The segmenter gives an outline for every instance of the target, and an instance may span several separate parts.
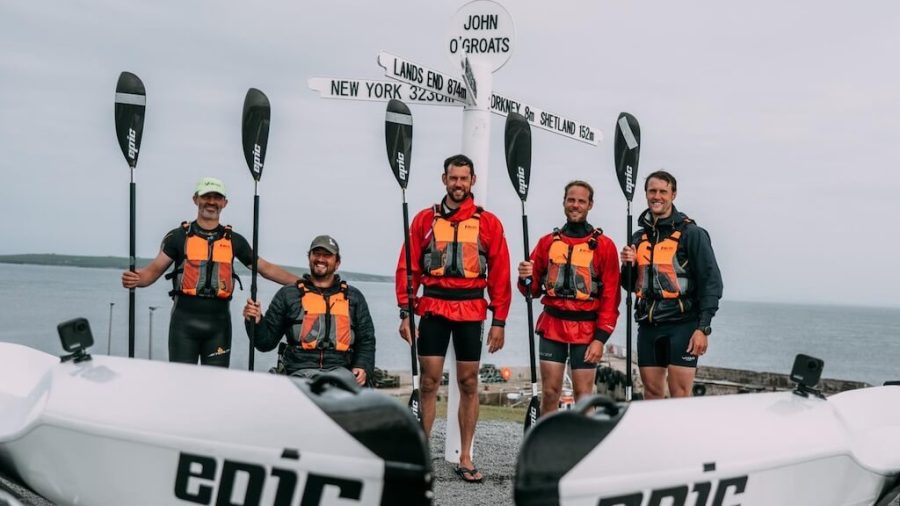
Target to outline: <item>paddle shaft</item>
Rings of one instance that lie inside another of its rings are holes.
[[[536,369],[535,343],[533,317],[531,282],[531,277],[525,281],[526,291],[525,296],[526,302],[529,337],[530,367],[530,377],[532,385],[533,394],[536,395],[537,376]],[[523,236],[524,256],[525,260],[530,258],[530,253],[528,229],[528,220],[524,200],[521,201],[522,209],[522,220]]]
[[[407,286],[406,288],[408,300],[407,304],[409,316],[409,323],[411,347],[411,367],[413,378],[413,389],[418,391],[419,385],[419,379],[417,357],[416,332],[414,312],[412,264],[411,255],[410,234],[408,204],[406,200],[405,188],[402,189],[403,201],[402,205],[404,229],[404,250],[406,266],[406,278]]]
[[[129,249],[129,269],[132,273],[136,271],[135,259],[136,255],[136,186],[134,178],[135,168],[133,165],[131,169],[130,194],[130,226]],[[133,358],[135,354],[135,288],[129,288],[129,295],[128,352],[129,358]]]
[[[626,368],[625,391],[626,401],[631,401],[633,387],[632,380],[632,291],[634,288],[632,285],[632,265],[627,266],[625,270],[626,302]],[[626,245],[631,245],[632,229],[632,218],[631,201],[627,200],[627,234]]]
[[[259,201],[258,186],[258,181],[254,180],[254,217],[252,243],[251,287],[251,298],[255,303],[257,296],[257,288],[258,256],[257,250],[258,246]],[[255,353],[255,343],[256,325],[250,325],[249,344],[248,369],[254,371]]]

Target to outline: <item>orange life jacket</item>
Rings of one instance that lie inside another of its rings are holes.
[[[675,230],[665,239],[653,245],[649,240],[647,233],[643,233],[636,251],[637,257],[637,271],[636,294],[637,298],[656,299],[679,299],[686,293],[689,287],[689,280],[686,269],[678,261],[676,254],[681,236],[681,230]]]
[[[452,221],[442,218],[440,204],[434,206],[434,217],[430,242],[423,252],[423,272],[430,276],[439,277],[486,278],[487,264],[486,254],[482,249],[479,237],[480,225],[480,215],[483,209],[478,206],[472,217],[461,221]]]
[[[348,284],[341,280],[339,292],[327,295],[315,288],[310,288],[301,280],[296,283],[301,292],[299,318],[292,327],[292,335],[294,339],[304,350],[327,349],[333,349],[342,352],[348,351],[354,342],[354,334],[352,330],[350,315],[350,306],[348,296]]]
[[[166,277],[173,280],[173,289],[169,295],[183,295],[230,300],[232,296],[236,277],[233,270],[233,260],[232,227],[228,225],[224,227],[224,231],[217,239],[206,238],[192,232],[190,223],[184,221],[181,225],[186,231],[185,249],[185,257],[181,265]]]
[[[550,296],[579,300],[591,300],[599,295],[602,284],[594,270],[593,260],[598,238],[602,235],[602,230],[595,228],[588,241],[572,245],[564,242],[560,236],[560,231],[557,227],[552,235],[554,239],[550,246],[548,256],[548,267],[542,281],[546,294]]]

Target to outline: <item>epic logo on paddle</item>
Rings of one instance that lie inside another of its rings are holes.
[[[254,144],[254,148],[253,153],[254,154],[253,161],[253,172],[257,174],[261,172],[263,165],[261,161],[261,148],[259,144]]]
[[[135,129],[129,128],[128,139],[128,157],[131,159],[135,159],[137,155],[138,150],[136,146],[136,134]]]
[[[408,172],[405,165],[405,157],[403,153],[397,153],[397,163],[399,176],[401,180],[406,181],[407,179]]]
[[[522,166],[517,168],[518,191],[521,195],[525,195],[527,192],[528,186],[525,180],[525,170]]]
[[[628,164],[625,169],[625,175],[626,177],[625,182],[626,192],[632,194],[634,190],[634,185],[633,168]]]

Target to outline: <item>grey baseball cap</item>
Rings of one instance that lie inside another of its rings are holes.
[[[317,248],[321,248],[326,250],[336,255],[340,254],[339,246],[333,237],[326,235],[320,235],[315,237],[310,246],[309,251],[310,252]]]

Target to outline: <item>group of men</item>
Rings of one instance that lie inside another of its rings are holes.
[[[638,366],[647,400],[671,396],[689,396],[699,355],[706,353],[711,327],[722,293],[722,282],[708,233],[674,206],[678,185],[672,174],[657,170],[644,183],[648,208],[637,218],[640,228],[619,252],[610,237],[586,220],[594,202],[594,190],[586,181],[572,181],[564,187],[563,206],[566,222],[539,240],[530,257],[518,264],[518,290],[540,298],[543,309],[534,328],[538,336],[542,389],[541,412],[548,415],[557,409],[567,361],[571,369],[575,399],[591,394],[597,368],[618,319],[622,287],[636,294]],[[495,215],[476,205],[472,191],[476,178],[474,162],[462,154],[446,158],[441,178],[447,192],[440,202],[419,212],[410,223],[410,266],[402,250],[396,269],[396,292],[400,318],[399,335],[410,344],[415,337],[421,373],[422,422],[430,437],[446,354],[452,340],[457,363],[461,449],[457,473],[464,481],[479,482],[483,479],[470,454],[479,408],[477,389],[485,320],[491,311],[486,347],[491,354],[503,348],[512,290],[509,252],[501,222]],[[258,273],[281,286],[264,314],[258,301],[248,299],[243,311],[247,333],[255,336],[256,350],[271,351],[285,338],[280,355],[281,372],[308,378],[327,371],[363,386],[372,376],[375,358],[375,331],[364,295],[337,275],[341,251],[333,237],[325,235],[314,238],[308,251],[309,273],[300,278],[258,257]],[[174,307],[169,330],[169,360],[228,367],[232,332],[228,304],[234,290],[233,259],[250,266],[253,254],[245,238],[220,223],[220,214],[229,201],[222,181],[204,177],[192,196],[198,208],[197,220],[183,223],[165,236],[158,256],[145,268],[121,274],[125,288],[150,286],[174,263],[172,273]],[[408,310],[407,270],[412,276],[413,307],[418,318],[417,336],[411,335]]]

